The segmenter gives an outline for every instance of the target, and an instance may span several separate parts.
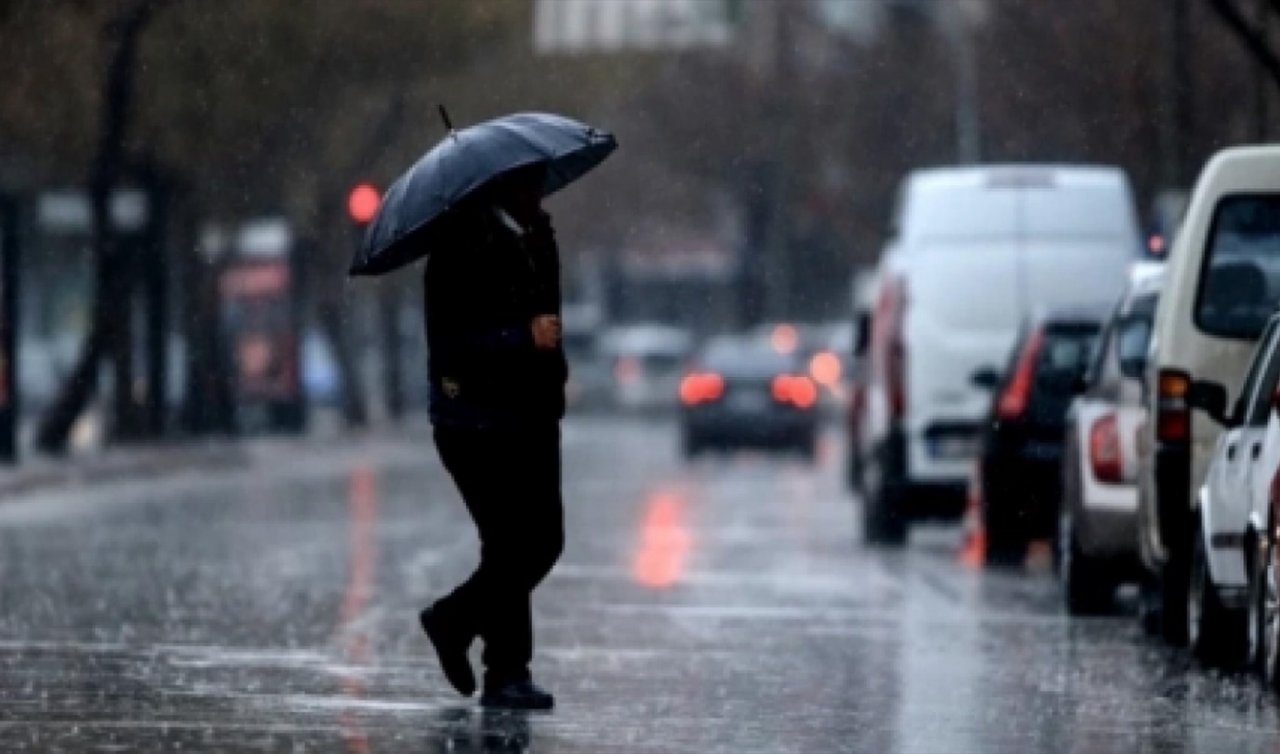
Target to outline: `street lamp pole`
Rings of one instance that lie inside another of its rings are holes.
[[[973,20],[965,3],[953,3],[946,6],[950,12],[941,19],[955,65],[955,85],[956,89],[955,112],[956,159],[958,164],[974,164],[981,160],[980,124],[978,102],[978,76],[973,39]]]

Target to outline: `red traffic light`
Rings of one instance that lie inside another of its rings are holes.
[[[362,183],[354,187],[349,194],[347,206],[350,218],[357,223],[366,224],[372,221],[378,211],[381,201],[381,195],[377,188],[368,183]]]

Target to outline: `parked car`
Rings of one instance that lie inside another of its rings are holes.
[[[1200,490],[1221,429],[1202,412],[1191,413],[1187,395],[1193,380],[1217,382],[1226,389],[1229,401],[1237,400],[1251,354],[1280,297],[1280,146],[1225,149],[1208,162],[1196,183],[1186,215],[1171,252],[1165,288],[1158,305],[1146,375],[1150,419],[1140,438],[1139,507],[1139,542],[1143,571],[1142,588],[1144,621],[1177,645],[1187,643],[1188,607]]]
[[[748,446],[795,450],[811,460],[816,454],[819,387],[806,373],[804,362],[796,352],[781,352],[756,340],[724,337],[714,339],[694,357],[690,370],[682,378],[679,389],[684,455],[690,458],[707,449],[726,449]]]
[[[1137,447],[1137,433],[1146,416],[1142,380],[1156,304],[1164,281],[1163,264],[1139,262],[1131,276],[1131,285],[1104,327],[1082,390],[1067,412],[1062,471],[1062,489],[1055,555],[1067,610],[1073,614],[1095,613],[1110,606],[1117,586],[1137,575]]]
[[[1061,469],[1067,411],[1090,361],[1105,313],[1100,309],[1059,310],[1037,317],[1023,330],[1004,374],[984,370],[973,377],[977,383],[994,391],[981,442],[978,468],[989,560],[1022,563],[1029,540],[1050,538],[1055,535],[1061,491]]]
[[[1253,658],[1268,688],[1280,691],[1280,549],[1276,530],[1280,523],[1280,467],[1272,475],[1267,498],[1266,517],[1263,523],[1262,535],[1257,540],[1257,557],[1253,559],[1252,579],[1255,589],[1249,600],[1249,635]],[[1276,411],[1269,423],[1267,441],[1271,442],[1280,431],[1280,410]]]
[[[612,403],[617,408],[630,411],[648,411],[674,408],[683,366],[692,349],[692,337],[687,330],[667,325],[649,323],[615,327],[605,332],[601,339],[599,346],[612,375]]]
[[[1040,308],[1113,305],[1125,288],[1128,267],[1143,247],[1128,181],[1119,169],[1024,165],[930,170],[913,173],[904,184],[880,266],[877,301],[873,317],[866,396],[853,437],[861,473],[865,537],[871,542],[901,543],[911,519],[924,515],[958,516],[964,509],[968,481],[990,400],[989,393],[971,382],[976,371],[1000,369],[1021,327]]]
[[[1249,654],[1248,596],[1251,591],[1252,558],[1256,556],[1258,538],[1265,535],[1264,525],[1271,484],[1280,461],[1280,442],[1267,443],[1268,426],[1273,417],[1280,366],[1280,316],[1268,323],[1245,371],[1246,377],[1233,408],[1227,410],[1227,389],[1218,382],[1194,381],[1188,391],[1188,404],[1203,410],[1223,428],[1198,493],[1198,514],[1193,520],[1186,634],[1190,648],[1202,659],[1234,665]]]

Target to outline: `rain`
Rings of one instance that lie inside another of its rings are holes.
[[[727,753],[1275,752],[1280,734],[1280,5],[1263,0],[471,0],[465,1],[5,0],[0,6],[0,485],[0,751]]]

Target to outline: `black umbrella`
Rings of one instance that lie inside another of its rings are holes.
[[[462,200],[503,173],[538,163],[546,165],[544,196],[552,194],[588,172],[605,159],[618,146],[614,136],[564,116],[542,113],[521,113],[490,120],[462,130],[453,130],[445,110],[440,110],[451,133],[415,163],[387,191],[378,212],[368,228],[349,271],[350,275],[378,275],[412,262],[431,251],[431,231],[438,221]]]

